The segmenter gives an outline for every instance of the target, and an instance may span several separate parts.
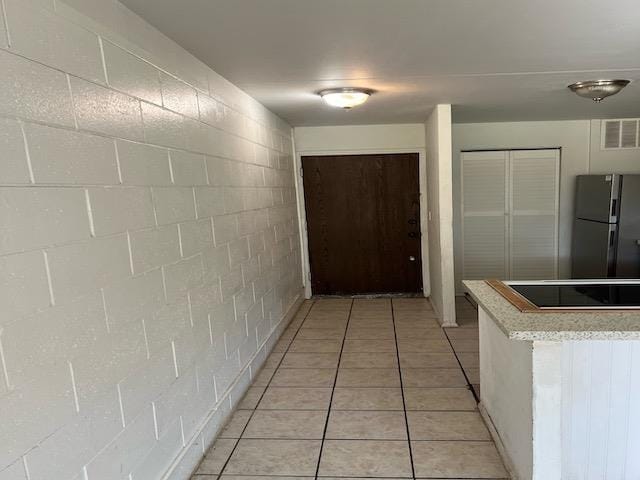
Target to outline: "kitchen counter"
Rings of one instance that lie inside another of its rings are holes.
[[[640,311],[568,311],[522,312],[484,281],[464,281],[465,286],[478,304],[481,396],[479,408],[514,479],[553,480],[575,479],[598,480],[605,478],[627,480],[640,479],[640,404],[637,400],[640,396]]]
[[[495,322],[498,327],[509,339],[535,341],[599,340],[640,340],[640,311],[581,311],[526,313],[519,310],[483,280],[472,281],[468,280],[463,282],[472,297]]]

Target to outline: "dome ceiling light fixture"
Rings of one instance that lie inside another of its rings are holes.
[[[362,88],[349,88],[334,88],[322,90],[318,94],[326,104],[334,107],[341,108],[345,110],[349,110],[354,107],[365,103],[374,92],[374,90]]]
[[[630,83],[630,80],[620,79],[615,79],[611,80],[594,80],[577,82],[568,86],[569,89],[578,95],[585,98],[589,98],[598,103],[608,96],[614,95],[621,91],[626,86]]]

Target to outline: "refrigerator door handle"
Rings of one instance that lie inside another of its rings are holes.
[[[607,254],[607,269],[609,278],[614,278],[616,275],[617,247],[617,224],[609,224],[609,246]]]

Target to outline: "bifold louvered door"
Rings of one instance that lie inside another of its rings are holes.
[[[558,226],[558,204],[559,150],[510,151],[509,188],[509,264],[510,278],[515,280],[524,279],[550,279],[557,278]]]
[[[464,279],[497,278],[502,279],[508,277],[507,226],[506,219],[507,207],[507,172],[509,151],[492,151],[490,152],[462,152],[463,227],[463,251]]]
[[[557,279],[558,235],[559,149],[531,150],[476,152],[462,152],[463,270],[463,279],[493,278],[506,279]]]

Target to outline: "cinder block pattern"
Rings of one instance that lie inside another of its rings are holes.
[[[98,36],[87,30],[70,22],[51,11],[21,0],[5,0],[6,16],[11,19],[13,25],[20,25],[20,28],[11,29],[11,49],[26,57],[86,79],[103,83],[105,79],[103,66],[100,55]]]
[[[30,183],[30,174],[21,127],[19,123],[13,120],[0,118],[0,156],[3,160],[0,163],[0,182],[3,184],[26,184]]]
[[[170,151],[171,165],[174,183],[177,185],[206,185],[208,181],[207,176],[204,156],[183,151],[174,151]]]
[[[156,214],[156,220],[158,225],[170,224],[195,219],[196,217],[193,188],[185,187],[162,187],[153,189],[153,202]]]
[[[142,102],[142,116],[144,124],[144,128],[145,138],[148,143],[165,146],[185,149],[186,143],[183,121],[183,117],[179,115],[154,105],[148,103]]]
[[[73,109],[66,75],[61,72],[24,58],[4,50],[0,50],[0,64],[3,73],[0,77],[0,114],[20,117],[27,119],[46,122],[57,125],[70,126],[75,126]]]
[[[210,218],[206,218],[202,220],[187,222],[180,224],[180,238],[183,256],[188,257],[207,250],[213,246],[213,236],[212,223]]]
[[[50,298],[45,258],[41,251],[32,251],[23,254],[0,256],[0,300],[3,313],[0,325],[14,322],[24,315],[47,307],[50,303]]]
[[[224,192],[222,188],[218,187],[198,187],[194,189],[198,218],[205,218],[214,217],[225,213]]]
[[[0,218],[3,224],[3,231],[0,237],[0,255],[29,250],[50,245],[57,245],[90,237],[89,222],[83,190],[76,188],[18,188],[0,187]]]
[[[25,128],[26,141],[29,146],[29,156],[35,183],[56,184],[73,184],[84,185],[88,184],[111,185],[119,183],[118,171],[114,141],[108,138],[69,131],[29,123]]]
[[[171,171],[168,154],[166,149],[156,147],[139,143],[117,140],[116,145],[122,183],[125,185],[149,185],[166,186],[172,184]]]
[[[194,288],[202,283],[203,275],[203,267],[201,255],[197,255],[170,265],[163,266],[166,300],[170,303],[183,299],[188,291]]]
[[[299,295],[301,284],[293,166],[289,126],[116,2],[100,4],[110,16],[103,24],[82,14],[62,0],[4,0],[6,22],[0,20],[0,266],[0,478],[40,480],[53,478],[142,480],[161,478],[179,455],[194,463],[213,439],[285,327],[283,317]],[[169,478],[186,478],[190,472],[176,470]]]
[[[131,263],[134,274],[141,273],[161,266],[167,264],[175,262],[180,259],[180,236],[176,225],[168,225],[155,228],[130,232],[129,237],[131,253]]]
[[[87,190],[94,231],[95,235],[105,235],[123,232],[130,229],[148,227],[154,225],[154,213],[150,190],[146,188],[126,187],[109,187],[105,188],[91,188]]]
[[[143,132],[142,119],[140,111],[140,102],[134,98],[116,91],[72,76],[70,82],[74,105],[75,117],[79,128],[111,136],[135,140],[143,140]]]
[[[163,106],[168,109],[196,119],[199,119],[197,94],[195,89],[184,82],[162,72],[160,74],[160,80],[162,88],[162,94]]]
[[[66,303],[77,298],[128,277],[131,273],[128,255],[127,235],[122,234],[117,236],[91,239],[87,242],[78,243],[46,250],[51,277],[53,295],[56,303]]]
[[[106,69],[109,85],[116,89],[128,94],[158,105],[162,105],[162,97],[158,71],[154,66],[137,57],[108,41],[103,40],[103,47]]]

